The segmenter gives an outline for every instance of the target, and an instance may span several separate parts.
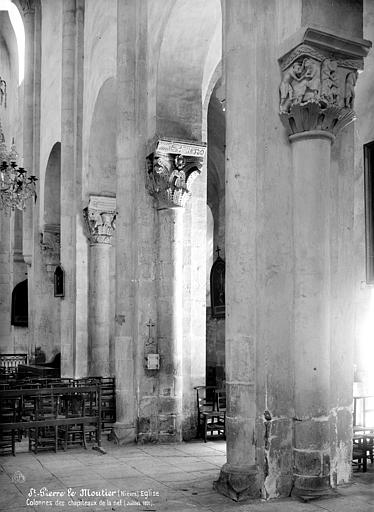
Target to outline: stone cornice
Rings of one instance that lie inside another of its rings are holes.
[[[148,191],[157,201],[157,209],[184,207],[191,194],[190,188],[193,182],[200,173],[206,154],[206,145],[202,143],[168,139],[158,139],[155,145],[155,149],[147,158],[147,162],[146,187]]]
[[[280,45],[280,55],[279,59],[280,63],[298,46],[303,44],[328,52],[335,57],[341,56],[346,59],[353,59],[362,64],[364,56],[366,57],[372,45],[370,41],[358,38],[347,38],[331,31],[323,30],[312,25],[302,27]]]
[[[87,207],[83,210],[83,214],[87,229],[87,235],[91,244],[111,244],[112,237],[115,229],[115,219],[117,214],[116,209],[116,198],[104,196],[90,196],[89,203]]]
[[[363,57],[367,55],[371,45],[369,41],[358,39],[348,39],[339,35],[312,27],[303,27],[282,45],[282,55],[279,59],[279,63],[282,73],[282,80],[279,88],[280,94],[280,117],[290,135],[311,130],[325,130],[336,136],[338,131],[355,119],[354,107],[355,87],[358,76],[358,69],[363,69]]]

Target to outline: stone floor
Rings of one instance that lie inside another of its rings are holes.
[[[31,512],[84,510],[105,512],[110,511],[175,512],[224,512],[228,511],[269,512],[372,512],[374,508],[374,467],[370,464],[367,474],[355,472],[352,485],[340,487],[336,497],[305,503],[292,499],[269,501],[258,500],[245,503],[236,503],[216,493],[212,488],[212,483],[218,476],[220,468],[225,461],[225,443],[221,441],[211,441],[205,444],[198,441],[179,445],[137,445],[121,447],[108,442],[104,443],[106,455],[90,449],[73,448],[66,452],[17,453],[16,457],[3,455],[0,459],[0,510],[8,512]],[[90,491],[103,492],[104,496],[89,496]],[[146,493],[155,494],[147,498]]]

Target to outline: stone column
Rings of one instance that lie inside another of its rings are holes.
[[[256,63],[259,58],[257,23],[265,15],[264,2],[240,0],[228,1],[224,3],[223,67],[225,71],[226,97],[226,185],[225,235],[226,283],[225,355],[227,406],[226,420],[227,463],[222,467],[219,480],[213,484],[218,491],[236,501],[260,495],[257,473],[255,436],[256,408],[256,290],[256,229],[257,194],[256,157],[257,131],[257,106],[256,102],[257,72]]]
[[[136,277],[136,242],[137,238],[136,217],[138,193],[136,176],[142,159],[139,155],[140,134],[139,123],[139,105],[135,99],[141,92],[146,82],[139,78],[144,64],[139,64],[139,52],[145,42],[140,33],[141,16],[139,10],[142,6],[132,0],[117,2],[117,155],[117,166],[116,195],[118,206],[118,219],[116,233],[116,300],[114,354],[116,378],[116,422],[113,427],[113,433],[120,444],[133,443],[136,437],[137,416],[136,391],[136,327],[138,311],[136,307],[137,282]],[[143,108],[146,102],[141,102]]]
[[[88,296],[89,310],[88,314],[89,340],[88,368],[90,376],[101,376],[106,377],[110,375],[109,349],[110,335],[110,258],[111,242],[115,227],[116,207],[116,199],[111,197],[95,196],[90,196],[89,206],[83,210],[84,217],[88,231],[88,236],[90,244],[89,263],[89,292]]]
[[[61,370],[62,376],[71,377],[79,377],[86,374],[86,350],[85,341],[86,321],[83,297],[77,298],[84,269],[83,256],[78,257],[81,240],[81,214],[80,205],[82,175],[82,165],[81,156],[82,146],[83,70],[84,0],[64,0],[63,5],[62,44],[61,139],[61,264],[65,273],[65,296],[61,304]]]
[[[332,190],[330,180],[331,145],[339,131],[353,120],[354,87],[365,50],[365,44],[352,43],[350,47],[347,42],[335,36],[311,29],[304,29],[296,47],[290,48],[280,60],[282,79],[280,86],[280,116],[289,133],[293,160],[293,220],[294,242],[294,397],[294,437],[293,441],[294,495],[309,497],[331,493],[331,412],[333,405],[330,398],[331,291],[330,242],[332,238],[330,226],[330,207]]]
[[[23,19],[25,31],[25,63],[24,86],[23,123],[23,166],[32,174],[36,174],[34,167],[34,72],[35,30],[35,9],[33,1],[29,2],[23,1],[20,3],[23,13]],[[23,255],[28,267],[28,275],[31,265],[33,248],[32,244],[33,240],[33,204],[29,200],[27,206],[23,213]],[[32,289],[29,282],[29,290]]]
[[[161,359],[161,370],[159,376],[159,390],[158,406],[160,410],[158,432],[160,441],[182,441],[182,354],[183,319],[182,299],[183,277],[182,269],[183,257],[183,208],[174,207],[164,208],[160,207],[158,211],[159,242],[158,249],[157,310],[157,337],[158,349]]]
[[[34,168],[34,64],[35,42],[35,7],[33,1],[29,2],[24,1],[20,3],[23,13],[23,19],[25,31],[25,61],[23,113],[23,166],[33,175],[39,174]],[[28,351],[31,356],[33,348],[32,342],[34,324],[32,312],[33,297],[32,299],[34,277],[32,264],[33,246],[33,202],[29,200],[23,213],[23,241],[22,246],[23,258],[27,266],[29,317],[28,329],[29,333],[28,340],[29,344]]]
[[[182,441],[182,410],[183,376],[182,372],[183,338],[183,303],[182,299],[183,281],[183,208],[191,194],[190,189],[192,183],[201,171],[206,149],[204,145],[193,143],[185,143],[167,140],[158,140],[154,153],[148,157],[147,189],[155,199],[155,207],[158,212],[158,225],[159,241],[157,282],[158,286],[157,315],[157,342],[160,359],[159,382],[159,416],[158,437],[160,441]]]
[[[294,181],[293,191],[294,197],[294,210],[293,214],[295,278],[294,305],[294,324],[295,342],[294,347],[295,369],[294,467],[294,493],[316,490],[319,494],[329,489],[330,483],[329,385],[330,375],[330,247],[329,214],[329,181],[331,146],[334,136],[327,131],[312,130],[290,136],[292,146]]]

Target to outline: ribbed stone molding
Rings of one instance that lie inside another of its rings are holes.
[[[355,119],[354,107],[355,89],[359,70],[363,68],[363,59],[372,44],[368,41],[356,39],[348,40],[330,32],[326,32],[310,27],[304,27],[283,45],[284,54],[280,57],[279,62],[282,73],[282,78],[279,89],[280,95],[280,118],[289,135],[312,130],[318,130],[327,131],[334,135]]]
[[[90,196],[89,205],[83,210],[83,214],[87,228],[88,237],[91,244],[111,244],[112,237],[115,229],[116,207],[116,198],[103,196]]]
[[[206,145],[202,143],[165,139],[159,139],[156,144],[154,151],[147,158],[147,168],[146,187],[148,191],[157,201],[157,209],[183,207],[186,203],[191,195],[190,189],[193,182],[200,173],[206,153]]]

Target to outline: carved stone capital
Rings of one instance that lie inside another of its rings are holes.
[[[43,231],[40,235],[40,243],[42,250],[43,254],[47,261],[47,265],[55,265],[59,263],[60,259],[60,225],[45,224]]]
[[[149,192],[157,201],[157,209],[184,207],[191,194],[190,188],[193,182],[200,173],[206,153],[206,145],[201,143],[166,140],[158,140],[155,151],[147,157],[147,164],[146,187]]]
[[[35,10],[34,1],[32,0],[18,0],[19,5],[22,10],[24,15],[33,14],[34,14]]]
[[[358,76],[358,70],[363,68],[363,58],[367,53],[371,45],[368,41],[360,40],[349,41],[334,34],[308,27],[304,29],[293,37],[290,44],[295,44],[279,60],[280,67],[282,72],[282,79],[279,87],[280,99],[280,115],[282,122],[290,135],[305,131],[318,130],[325,130],[335,135],[345,126],[355,119],[354,107],[355,87]]]
[[[90,196],[89,205],[83,210],[83,214],[87,229],[87,235],[91,244],[111,244],[112,237],[115,229],[115,219],[117,214],[116,209],[116,200],[114,197],[96,196]]]

